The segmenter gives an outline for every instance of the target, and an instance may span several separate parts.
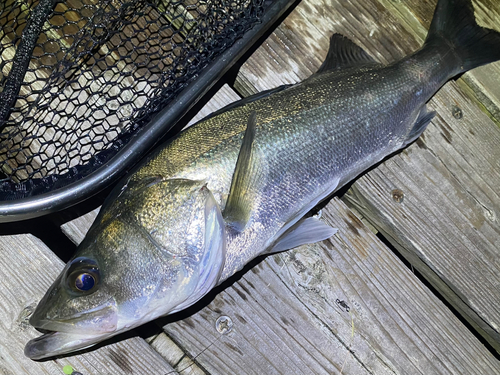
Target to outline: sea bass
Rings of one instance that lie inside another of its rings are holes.
[[[46,358],[82,349],[161,316],[181,310],[193,304],[255,257],[326,239],[336,231],[309,213],[314,207],[344,185],[387,156],[417,139],[435,114],[426,109],[426,103],[447,80],[470,69],[500,59],[500,33],[477,26],[470,0],[439,0],[425,45],[414,54],[388,66],[380,66],[370,56],[348,39],[337,34],[332,36],[326,60],[317,73],[299,84],[280,87],[243,100],[224,108],[181,133],[157,150],[111,193],[73,259],[66,266],[39,304],[29,323],[46,333],[26,344],[25,354],[32,359]]]

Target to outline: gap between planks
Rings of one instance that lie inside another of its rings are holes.
[[[385,363],[386,364],[389,363],[389,367],[392,369],[396,369],[398,366],[398,364],[396,363],[392,363],[395,361],[394,357],[391,357],[391,360],[387,361],[387,356],[384,355],[384,350],[387,351],[395,350],[392,348],[380,348],[377,346],[376,345],[377,350],[376,352],[378,356],[377,359],[381,362],[377,362],[375,359],[374,362],[370,365],[365,365],[366,368],[371,368],[369,367],[374,365],[372,364],[376,362],[382,367],[379,368],[384,368]],[[348,325],[345,320],[344,318],[344,322],[346,326],[347,325],[348,328],[343,327],[344,331],[343,335],[344,337],[340,340],[336,340],[338,346],[339,344],[339,347],[343,347],[345,350],[346,344],[346,342],[349,342],[348,339],[350,331],[350,321]],[[455,337],[455,334],[458,338],[462,334],[465,335],[465,337],[463,337],[465,340],[465,342],[469,342],[467,340],[474,343],[475,342],[474,340],[476,339],[469,337],[471,336],[467,336],[467,332],[462,333],[460,334],[457,334],[454,330],[450,330],[446,329],[447,335],[452,335],[452,337]],[[260,85],[263,81],[264,83],[271,82],[275,82],[271,80],[266,80],[266,75],[261,73],[266,73],[262,71],[261,71],[255,75]],[[488,359],[482,364],[492,366],[494,367],[488,367],[482,370],[489,371],[497,371],[497,368],[495,367],[495,363],[494,361],[490,363],[490,359]],[[487,354],[481,352],[480,346],[479,348],[473,349],[467,348],[469,349],[457,348],[454,349],[459,351],[462,350],[466,350],[464,351],[471,350],[473,353],[475,349],[479,354],[480,352],[479,357],[485,356],[488,358],[489,358]],[[445,369],[441,369],[443,372],[444,373],[450,369],[454,367],[448,363],[445,364],[447,365],[443,365],[443,368]],[[465,367],[466,366],[460,363],[457,363],[454,365],[458,367],[458,370],[456,371],[460,371],[464,370]],[[443,328],[439,326],[435,326],[438,328],[436,328],[437,332],[443,334],[446,339],[446,337],[442,330]],[[353,33],[357,30],[356,26],[350,26],[349,29],[350,32]],[[429,323],[429,322],[425,320],[425,319],[418,315],[413,319],[421,319],[419,320],[425,322]],[[305,14],[310,14],[307,12],[310,12],[310,9],[306,9],[306,10],[303,9],[299,10],[299,11]],[[306,76],[308,71],[311,70],[308,68],[304,70],[303,71],[303,75]],[[387,44],[382,43],[380,46],[382,50],[386,47],[387,47]],[[453,318],[447,316],[445,320],[449,322],[449,321],[453,321]],[[332,366],[332,364],[328,364],[328,360],[327,359],[324,365],[328,367],[328,366]],[[230,348],[232,346],[229,346],[226,345],[224,350],[224,346],[222,349],[223,351],[227,351],[228,346]],[[317,58],[318,62],[317,61],[317,65],[318,67],[321,61],[321,58]],[[402,52],[397,50],[394,52],[395,51],[391,52],[394,53],[396,55]],[[381,31],[376,31],[378,30],[373,31],[375,36],[377,32],[384,32],[383,28]],[[406,363],[399,365],[402,366],[412,366],[407,363],[405,362]],[[303,17],[302,20],[300,22],[302,22],[302,24],[306,24],[308,22],[306,22]],[[442,309],[445,310],[447,310],[442,306],[438,306],[440,307],[436,309],[438,310]],[[306,78],[299,75],[297,75],[297,78],[301,79]],[[258,90],[259,91],[265,88],[270,88],[268,87],[259,87]],[[302,267],[299,267],[299,271],[298,272],[301,277],[302,277],[300,270],[302,270]],[[461,355],[456,355],[456,359],[457,357],[459,361],[460,362]],[[436,369],[434,368],[430,368],[431,372],[436,372]],[[338,372],[339,368],[337,367],[336,368],[334,364],[332,370],[336,369]],[[408,355],[410,355],[411,354],[407,353],[403,356],[407,359]],[[473,366],[474,364],[474,360],[471,359],[471,364],[469,365]],[[401,31],[398,29],[398,26],[396,26],[397,32],[396,30],[396,34]],[[193,353],[191,354],[196,355],[197,351],[195,350],[191,352]],[[421,310],[421,315],[425,316],[425,308],[423,313]],[[461,326],[459,322],[454,322],[457,326]],[[273,71],[271,70],[267,71],[268,75]],[[288,367],[286,363],[282,365],[286,368]],[[302,44],[298,43],[296,44],[299,45],[303,45],[306,43],[302,42]],[[446,340],[445,339],[441,338],[441,339],[445,344]],[[445,350],[451,350],[454,348],[448,348],[446,349],[442,349]],[[285,313],[281,316],[284,317],[288,315]],[[307,362],[311,359],[302,359]],[[280,55],[280,53],[275,51],[276,55]],[[237,294],[238,296],[240,295],[236,292],[235,291],[236,295],[235,296],[233,292],[234,298]],[[251,274],[255,274],[257,272],[252,271]],[[269,365],[273,368],[275,368],[275,365]],[[307,365],[306,367],[302,367],[302,369],[306,369],[307,371]],[[319,25],[316,24],[321,24],[317,22],[316,23],[315,27]],[[379,305],[375,305],[379,308],[381,308],[381,306]],[[360,31],[361,39],[363,33],[361,32]],[[286,31],[282,33],[285,35],[287,30],[284,30]],[[199,335],[199,333],[195,331],[196,335]],[[320,326],[324,328],[322,329],[326,329],[323,325]],[[383,370],[380,370],[380,373],[383,373]],[[328,9],[328,7],[326,4],[325,8]],[[429,324],[430,327],[434,326],[431,324]],[[293,40],[293,36],[289,38]],[[390,54],[385,55],[384,53],[385,56],[390,56]],[[266,364],[263,366],[267,366],[270,364]],[[297,263],[298,267],[300,264],[301,263]],[[444,348],[446,347],[446,343],[443,347]],[[285,19],[285,26],[287,21]],[[299,22],[300,21],[295,20],[295,22]],[[257,266],[262,268],[264,266]],[[459,366],[464,366],[464,368],[462,368]],[[347,35],[351,36],[348,32]],[[383,353],[382,354],[378,352],[380,351]],[[342,20],[342,22],[345,22],[345,20]],[[302,275],[304,272],[306,271],[302,271]],[[383,330],[381,331],[385,331],[381,328],[378,328]],[[413,330],[413,328],[410,328],[410,330]],[[290,358],[291,361],[294,358]],[[348,371],[354,371],[352,369]],[[239,286],[236,286],[236,290],[238,287]],[[259,76],[261,77],[259,81]],[[230,345],[233,345],[234,347],[234,343]],[[436,355],[439,355],[439,352],[437,352],[438,354]],[[339,361],[337,364],[338,366],[338,363],[341,363]],[[384,365],[379,364],[381,363],[384,364]],[[346,373],[350,373],[348,372],[343,372]],[[409,40],[411,41],[411,37]],[[294,69],[293,65],[292,68],[293,69]],[[384,309],[382,306],[382,310]],[[216,315],[217,313],[215,309]],[[254,336],[255,338],[255,334],[254,332]],[[469,356],[469,358],[473,358],[471,357]],[[227,364],[223,364],[226,365],[227,367]],[[262,56],[266,54],[261,55]],[[361,311],[363,311],[362,308]],[[183,331],[182,331],[182,332],[186,333]],[[292,341],[294,340],[292,339],[291,339]],[[322,360],[325,361],[325,359]],[[420,368],[419,372],[421,370]],[[353,4],[348,4],[351,5]],[[359,233],[359,228],[358,231]],[[182,323],[177,323],[180,324]],[[312,350],[314,349],[309,349]],[[211,352],[207,353],[208,354]],[[449,368],[447,367],[450,366]]]
[[[299,4],[295,13],[288,17],[278,29],[249,60],[242,68],[238,77],[246,84],[253,82],[258,90],[270,89],[269,84],[274,85],[278,77],[285,82],[292,82],[306,78],[311,70],[311,59],[317,67],[326,53],[328,42],[327,36],[334,31],[348,36],[382,62],[390,62],[414,51],[420,47],[433,12],[435,4],[415,1],[393,2],[370,0],[361,3],[357,1],[327,2],[312,0]],[[491,288],[467,290],[464,279],[476,286],[475,278],[483,279],[480,267],[462,277],[454,277],[455,282],[461,278],[462,286],[450,285],[455,294],[454,301],[459,304],[462,298],[466,307],[453,305],[493,346],[498,348],[498,302],[499,271],[494,261],[485,268],[487,274],[492,275]],[[494,176],[500,167],[495,151],[496,128],[479,115],[482,125],[471,130],[475,134],[461,134],[462,139],[446,140],[446,129],[432,141],[438,151],[449,152],[451,147],[459,147],[456,157],[462,155],[473,161],[467,173],[472,176],[476,170],[483,174],[492,172]],[[460,185],[456,202],[470,195],[477,202],[466,207],[474,209],[476,219],[487,221],[499,216],[498,199],[493,187],[499,185],[491,182],[487,192],[482,192],[473,179],[467,178]],[[500,30],[499,4],[486,1],[476,3],[476,14],[481,24]],[[476,111],[457,89],[456,85],[448,84],[454,87],[453,99],[440,106],[441,115],[450,119],[452,110],[463,107],[466,115]],[[480,74],[481,69],[476,69],[466,74],[477,80],[479,87],[499,87],[500,74],[488,75]],[[478,256],[489,259],[498,253],[498,234],[486,225],[482,230],[488,230],[492,244],[482,248],[475,248],[475,252],[484,252]],[[468,228],[471,243],[477,243],[474,239],[475,221],[469,214],[470,223],[462,222],[462,228]],[[365,189],[371,192],[369,200],[378,200],[377,193],[390,197],[390,191],[381,191],[372,185]],[[442,290],[450,278],[442,276],[441,284],[434,285],[437,290]],[[429,164],[429,168],[435,168],[444,159],[442,155]],[[481,150],[492,153],[488,158],[476,159]],[[425,132],[418,144],[432,136],[432,129]],[[417,173],[426,170],[414,165],[406,168]],[[498,73],[500,63],[487,66]],[[485,6],[491,6],[494,12],[488,13],[484,12]],[[404,180],[405,168],[401,168],[398,175]],[[434,211],[445,210],[446,206],[434,206]],[[425,233],[418,232],[424,236],[420,241],[426,245]],[[397,160],[408,151],[404,151],[400,155],[390,160]],[[391,226],[397,227],[399,221],[395,219]],[[467,259],[462,259],[463,265],[467,269]],[[376,168],[372,173],[376,175],[381,168]],[[436,283],[436,278],[429,278],[432,284]],[[370,213],[359,210],[366,217]],[[419,242],[414,235],[411,242]],[[426,230],[432,232],[432,228],[427,225]],[[474,192],[469,191],[469,186],[474,187]],[[278,60],[275,56],[287,56]],[[420,206],[426,206],[427,202],[421,202]],[[447,255],[441,251],[444,261]],[[474,143],[469,142],[469,138],[474,138]],[[454,176],[440,176],[447,179]],[[458,81],[463,87],[463,79]],[[452,158],[444,158],[448,163]],[[408,148],[409,153],[415,146]],[[430,277],[430,273],[421,273]],[[428,197],[433,195],[429,190]]]

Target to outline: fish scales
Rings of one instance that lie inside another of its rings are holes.
[[[359,47],[345,37],[333,34],[325,61],[316,74],[297,85],[277,88],[231,105],[191,127],[160,148],[114,189],[76,253],[47,292],[30,319],[31,325],[48,332],[26,344],[25,354],[32,359],[46,358],[85,348],[158,317],[181,310],[191,305],[258,255],[280,251],[329,238],[337,231],[308,213],[320,202],[383,158],[404,147],[419,137],[435,114],[426,110],[426,103],[447,80],[460,73],[484,64],[500,59],[500,33],[480,27],[475,23],[473,8],[469,0],[439,0],[425,45],[412,55],[389,66],[380,66]]]
[[[259,156],[260,169],[254,191],[249,193],[264,199],[255,204],[252,227],[247,229],[247,237],[233,238],[229,241],[225,267],[221,282],[259,254],[269,245],[265,242],[298,212],[297,207],[306,206],[310,197],[340,178],[340,186],[349,181],[368,167],[399,148],[405,139],[406,133],[402,133],[400,123],[413,121],[427,99],[423,93],[418,98],[414,93],[420,90],[432,92],[441,81],[429,86],[427,82],[423,82],[411,71],[400,73],[408,64],[404,61],[393,67],[394,72],[384,74],[374,69],[363,69],[353,76],[344,72],[326,72],[258,102],[254,102],[199,123],[188,129],[157,154],[143,167],[139,170],[134,178],[140,179],[150,175],[159,175],[169,178],[182,178],[207,181],[208,187],[214,194],[223,209],[228,192],[250,111],[258,112],[254,147]],[[398,93],[403,88],[411,93],[403,97]],[[255,232],[259,232],[261,239],[256,241]],[[418,108],[409,111],[407,107]]]

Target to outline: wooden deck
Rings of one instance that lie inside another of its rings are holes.
[[[359,178],[344,196],[333,198],[323,211],[323,219],[340,229],[332,239],[269,257],[238,275],[187,312],[155,321],[144,328],[87,353],[36,363],[23,356],[24,343],[40,334],[27,324],[27,318],[64,264],[42,241],[18,227],[3,226],[0,238],[0,374],[64,374],[63,368],[68,365],[81,374],[405,374],[500,374],[500,127],[500,63],[479,68],[448,84],[431,100],[430,107],[439,113],[416,143]],[[326,54],[329,36],[334,32],[348,36],[384,64],[415,51],[422,44],[435,6],[436,0],[303,0],[241,69],[232,87],[225,85],[202,110],[203,116],[238,98],[285,83],[298,82],[316,71]],[[500,30],[500,2],[496,0],[475,0],[476,16],[480,24]],[[96,210],[62,225],[60,231],[75,243],[79,243],[96,214]],[[215,323],[222,316],[226,324]]]

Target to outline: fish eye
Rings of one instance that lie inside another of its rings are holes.
[[[84,293],[88,294],[93,292],[97,289],[100,279],[99,269],[95,261],[87,258],[77,258],[72,261],[66,273],[66,284],[72,292],[79,294]]]
[[[75,282],[75,287],[79,290],[83,291],[87,291],[93,288],[95,284],[95,279],[93,275],[89,273],[83,273],[76,277]]]

